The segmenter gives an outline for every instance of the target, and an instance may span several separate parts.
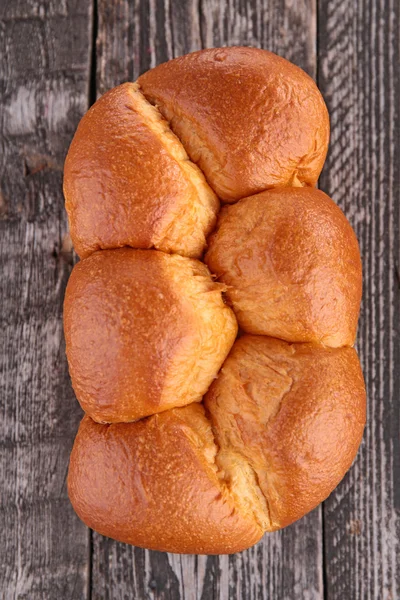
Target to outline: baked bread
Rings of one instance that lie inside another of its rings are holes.
[[[334,347],[354,345],[362,291],[362,275],[360,255],[357,239],[349,223],[340,209],[326,194],[313,188],[299,188],[289,187],[270,190],[241,200],[234,205],[222,208],[219,216],[217,229],[210,237],[205,262],[220,281],[227,284],[227,295],[232,304],[240,327],[248,333],[278,337],[293,342],[318,342]]]
[[[272,531],[288,525],[308,512],[323,500],[337,484],[350,466],[362,437],[365,420],[365,395],[362,375],[356,352],[351,348],[329,349],[317,344],[291,344],[272,338],[257,336],[244,336],[237,341],[219,376],[205,397],[206,414],[200,404],[172,410],[129,424],[98,425],[86,415],[81,424],[72,453],[69,480],[70,498],[80,518],[96,531],[124,542],[153,549],[185,553],[215,554],[239,551],[257,542],[265,531]]]
[[[324,101],[314,82],[304,71],[282,58],[268,51],[252,48],[237,47],[210,49],[192,53],[160,65],[141,76],[138,82],[147,99],[157,106],[183,144],[191,159],[199,165],[211,186],[222,200],[230,202],[272,187],[315,185],[324,164],[329,140],[329,117]]]
[[[226,287],[213,281],[205,265],[199,261],[154,250],[121,249],[97,252],[76,265],[69,280],[66,292],[64,310],[64,324],[67,354],[72,382],[77,397],[84,411],[98,422],[129,422],[166,409],[200,401],[218,372],[237,335],[237,323],[231,309],[223,303],[221,292]]]
[[[186,407],[169,410],[134,423],[98,424],[86,416],[81,423],[71,456],[68,481],[70,498],[77,513],[86,524],[104,535],[142,547],[181,553],[215,554],[240,551],[257,542],[265,531],[254,512],[254,508],[243,502],[237,503],[227,487],[220,480],[215,463],[216,447],[210,422],[205,415],[203,405],[193,404]],[[254,476],[249,469],[249,481],[245,478],[244,484],[252,490]]]
[[[68,482],[70,500],[84,523],[103,534],[137,546],[172,552],[213,554],[238,552],[257,542],[265,532],[282,528],[307,513],[330,494],[350,466],[361,440],[365,419],[365,388],[354,344],[361,294],[361,264],[356,237],[340,209],[323,193],[314,189],[328,147],[329,125],[325,104],[313,81],[297,67],[268,52],[250,48],[225,48],[202,51],[171,61],[144,74],[136,83],[119,86],[101,98],[81,121],[66,161],[64,187],[72,239],[83,260],[74,267],[66,293],[64,317],[67,355],[74,389],[85,412],[71,455]],[[222,209],[215,229],[219,199],[233,204]],[[205,263],[200,262],[209,235]],[[242,331],[235,342],[238,321]]]
[[[238,455],[244,458],[254,471],[259,486],[267,503],[266,530],[271,531],[285,527],[311,510],[329,495],[350,467],[362,438],[366,415],[364,382],[356,351],[351,347],[329,348],[320,344],[306,343],[293,344],[269,337],[245,335],[236,342],[218,377],[206,395],[204,404],[211,421],[219,451],[216,461],[219,469],[229,481]]]
[[[64,192],[72,240],[76,251],[82,259],[96,250],[129,246],[136,248],[154,248],[196,258],[200,257],[205,247],[206,237],[215,225],[219,202],[198,167],[190,162],[183,146],[171,131],[159,112],[146,100],[136,84],[127,82],[103,95],[91,108],[80,122],[67,156],[64,172]]]

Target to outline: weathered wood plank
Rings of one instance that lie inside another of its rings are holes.
[[[134,80],[143,72],[171,58],[206,47],[233,45],[249,45],[269,49],[296,63],[314,77],[316,72],[316,0],[300,0],[296,3],[283,0],[275,0],[271,3],[266,0],[236,0],[232,2],[211,0],[189,0],[183,3],[176,0],[117,0],[112,3],[102,0],[98,0],[97,75],[97,96],[114,86],[125,81]]]
[[[303,0],[292,2],[262,0],[223,2],[211,0],[181,2],[171,0],[117,1],[98,0],[97,77],[97,95],[122,82],[136,79],[139,74],[165,60],[203,47],[240,44],[257,46],[273,50],[298,64],[314,76],[316,67],[315,39],[316,9],[314,0]],[[288,600],[303,598],[314,600],[323,599],[322,566],[322,532],[321,509],[317,509],[303,520],[285,531],[267,536],[256,547],[238,555],[215,557],[170,555],[131,548],[93,533],[92,600],[136,598],[203,600],[214,598],[224,600],[240,598],[247,600],[258,598]]]
[[[86,111],[88,103],[89,57],[91,25],[91,2],[19,0],[1,3],[0,10],[0,302],[1,309],[0,362],[0,404],[2,416],[0,427],[0,475],[2,483],[0,501],[0,529],[3,535],[0,550],[0,597],[6,599],[36,599],[85,598],[87,594],[89,541],[87,531],[74,514],[67,498],[65,482],[69,453],[81,414],[70,387],[64,351],[62,324],[62,301],[72,258],[70,249],[64,239],[67,229],[62,193],[62,170],[65,153],[79,118]]]
[[[399,339],[400,291],[399,267],[400,143],[399,121],[400,5],[397,0],[370,2],[366,0],[321,0],[319,15],[319,83],[330,110],[332,125],[331,147],[321,185],[345,210],[356,230],[360,243],[364,269],[364,293],[358,343],[368,391],[368,422],[361,450],[353,467],[343,483],[331,496],[324,506],[327,599],[394,600],[400,597],[400,403]]]

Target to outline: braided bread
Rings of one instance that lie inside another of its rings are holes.
[[[361,441],[365,422],[365,386],[354,344],[361,298],[361,263],[357,240],[345,216],[328,196],[314,187],[324,163],[329,139],[329,121],[326,106],[314,82],[300,68],[265,50],[235,47],[200,51],[167,62],[142,75],[136,83],[124,83],[101,97],[81,120],[65,162],[64,191],[72,241],[81,261],[74,267],[66,291],[64,310],[66,349],[73,388],[85,413],[72,450],[68,478],[69,497],[80,519],[101,534],[142,547],[170,552],[214,554],[238,552],[256,543],[265,532],[282,528],[305,515],[329,495],[350,467]]]

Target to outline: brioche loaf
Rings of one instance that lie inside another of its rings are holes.
[[[74,390],[85,412],[71,455],[68,479],[69,498],[84,523],[103,534],[137,546],[172,552],[213,554],[238,552],[256,543],[264,533],[290,525],[325,499],[343,477],[356,455],[365,423],[365,386],[354,344],[361,297],[361,263],[356,237],[341,210],[322,192],[314,188],[325,159],[329,134],[327,109],[314,82],[299,68],[267,51],[248,47],[203,50],[165,63],[142,75],[137,82],[120,85],[100,98],[81,121],[65,162],[64,190],[72,240],[82,261],[74,267],[66,292],[64,318],[67,356]],[[230,204],[219,211],[219,200]]]

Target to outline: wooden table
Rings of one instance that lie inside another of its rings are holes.
[[[398,600],[400,596],[400,482],[399,413],[400,356],[399,197],[400,116],[399,51],[400,5],[398,0],[184,0],[0,0],[0,245],[1,267],[0,289],[1,491],[0,597],[6,599],[184,599],[363,600]],[[97,96],[165,60],[199,48],[234,44],[252,45],[270,49],[295,62],[316,78],[330,110],[332,129],[330,153],[319,185],[340,204],[358,234],[364,266],[364,292],[358,342],[368,390],[368,423],[359,454],[352,469],[327,501],[298,523],[281,532],[267,535],[256,547],[237,555],[214,557],[168,555],[125,546],[91,532],[76,517],[68,501],[65,482],[70,449],[82,414],[70,388],[62,330],[62,301],[73,258],[68,239],[62,192],[63,159],[78,121]]]

